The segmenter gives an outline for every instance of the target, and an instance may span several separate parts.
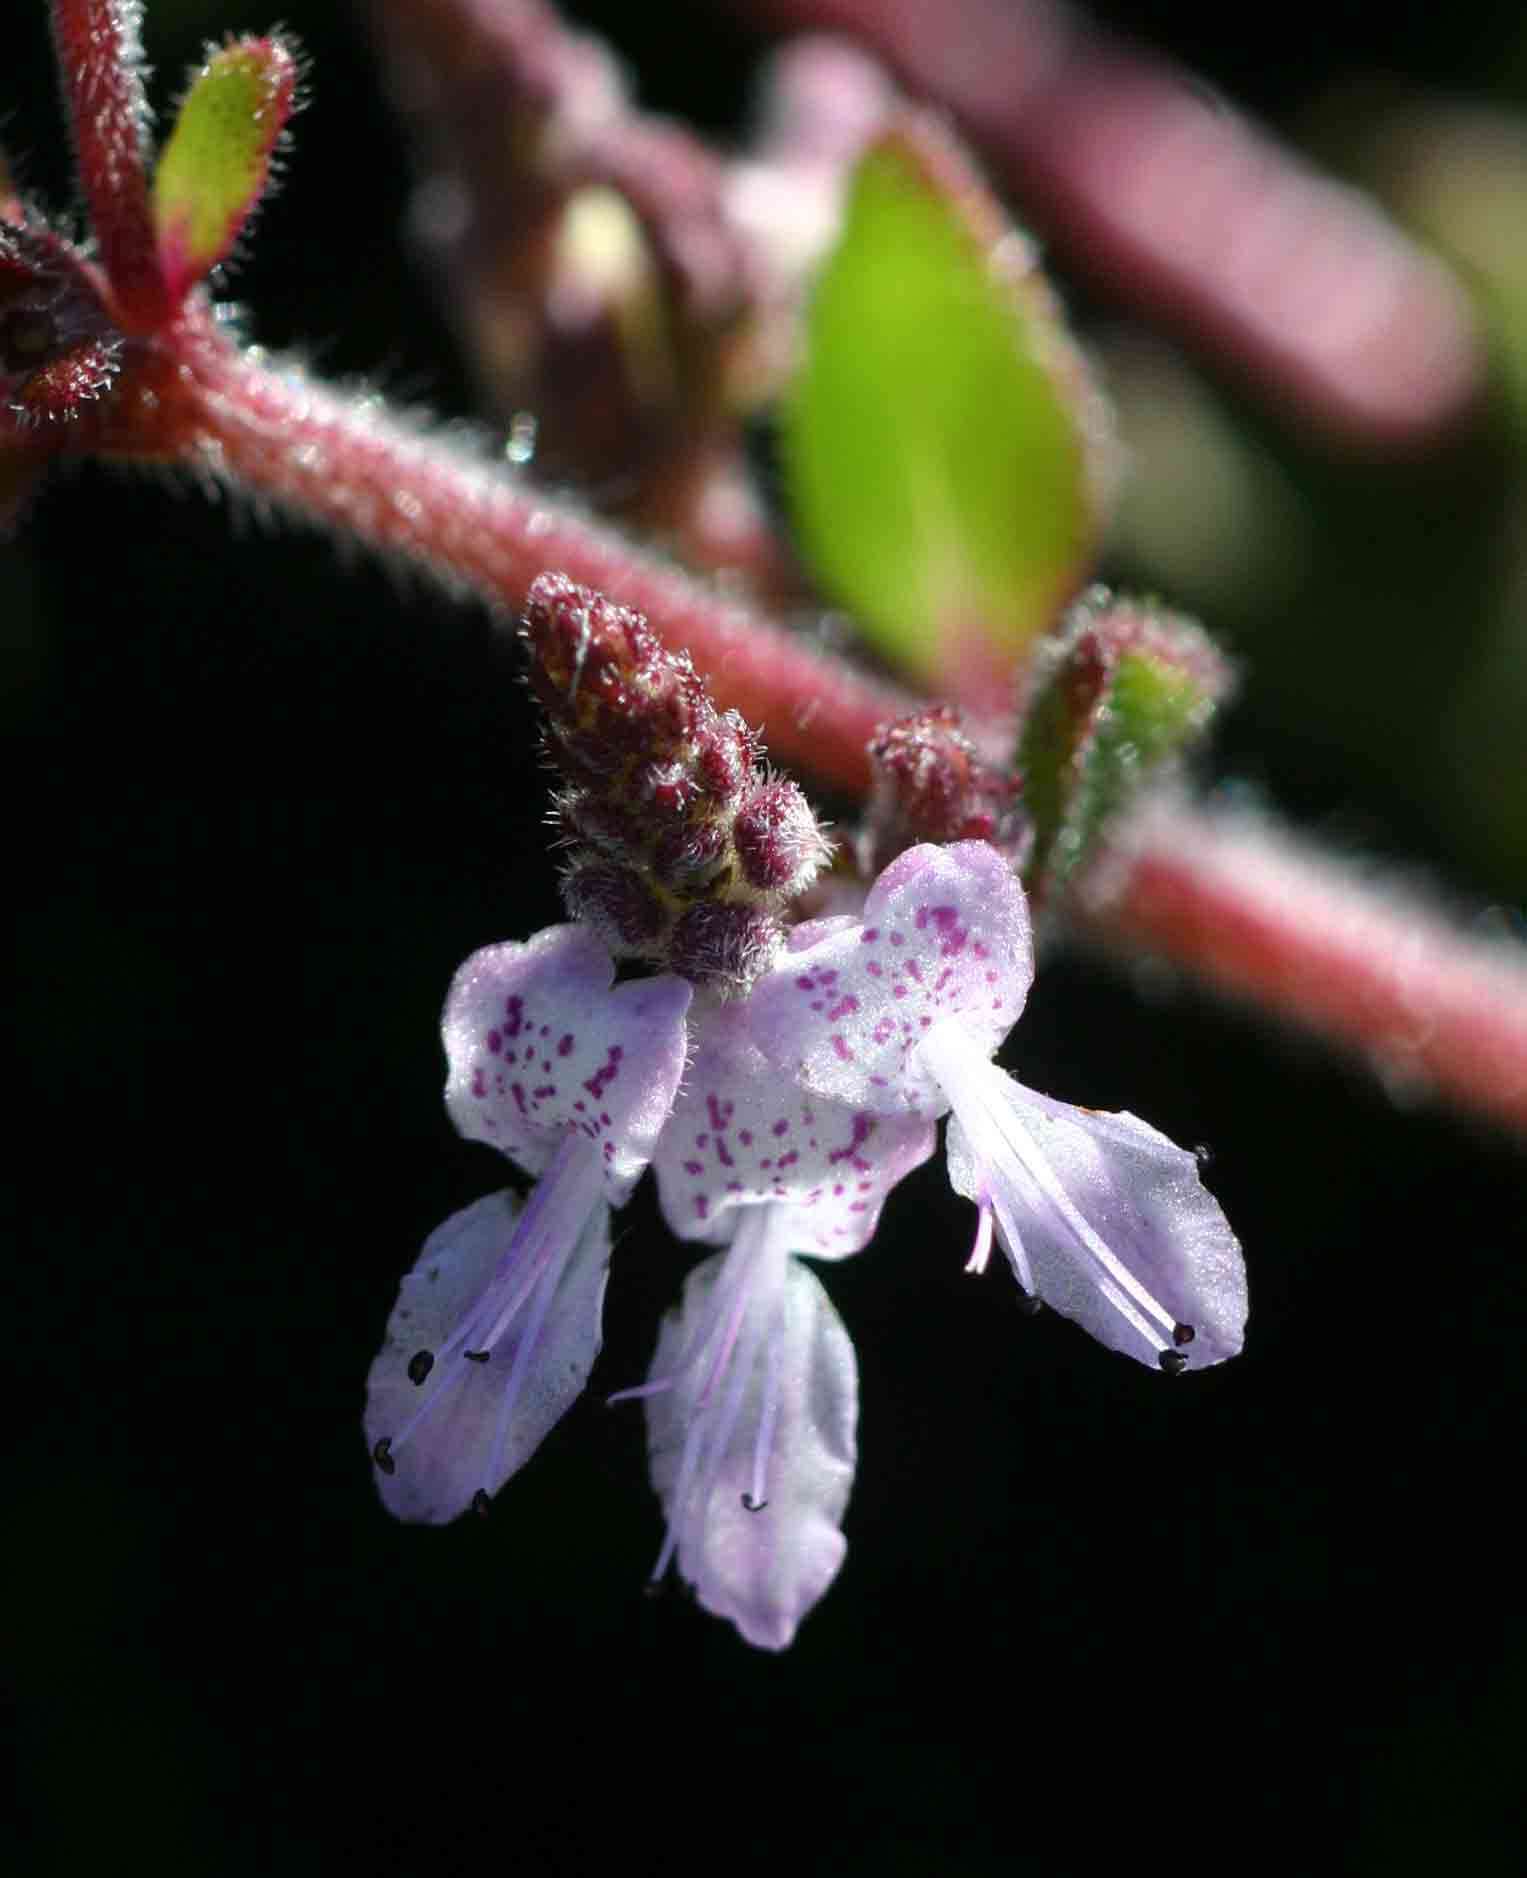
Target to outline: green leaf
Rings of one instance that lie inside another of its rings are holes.
[[[1151,605],[1116,599],[1100,588],[1083,599],[1037,659],[1022,711],[1018,764],[1023,776],[1023,800],[1035,831],[1025,871],[1025,884],[1037,901],[1047,901],[1095,851],[1110,821],[1164,763],[1180,757],[1204,735],[1232,680],[1229,666],[1199,627],[1183,617]]]
[[[863,156],[852,183],[841,235],[815,286],[807,318],[804,359],[782,415],[787,494],[805,552],[825,585],[858,615],[866,635],[885,656],[988,714],[1028,648],[1078,585],[1099,528],[1108,451],[1101,404],[1064,329],[1028,244],[1007,225],[958,150],[923,120],[912,119],[882,136]]]
[[[153,209],[162,266],[176,302],[227,256],[268,184],[272,152],[295,104],[298,67],[293,51],[279,39],[239,39],[213,52],[192,81],[155,173]]]

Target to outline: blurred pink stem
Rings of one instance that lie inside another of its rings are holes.
[[[1527,1135],[1527,951],[1469,937],[1399,889],[1387,891],[1246,816],[1211,812],[1181,804],[1157,804],[1138,817],[1114,854],[1101,864],[1083,901],[1093,932],[1120,947],[1159,954],[1197,978],[1359,1055],[1393,1091],[1435,1092],[1463,1108]]]

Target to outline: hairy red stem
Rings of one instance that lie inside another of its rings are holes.
[[[141,0],[53,0],[51,12],[53,34],[81,184],[119,321],[130,331],[151,332],[169,315],[172,302],[159,260],[148,189],[148,108],[143,88],[139,39]]]
[[[293,371],[285,373],[237,352],[194,313],[175,324],[118,406],[103,441],[109,453],[177,459],[384,552],[401,554],[504,611],[518,612],[536,575],[555,570],[647,615],[667,642],[690,653],[702,675],[764,735],[772,753],[845,790],[862,791],[870,781],[866,748],[877,726],[915,707],[909,695],[860,674],[823,651],[550,498],[537,488],[437,437],[410,431],[366,402],[347,399]]]
[[[1527,1133],[1527,950],[1468,937],[1402,890],[1376,886],[1245,816],[1206,812],[1183,805],[1158,805],[1139,818],[1093,884],[1088,911],[1093,930],[1116,944],[1161,954],[1202,980],[1359,1054],[1392,1090],[1432,1091],[1520,1133]]]

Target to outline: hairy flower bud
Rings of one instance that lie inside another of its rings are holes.
[[[572,785],[556,802],[556,821],[571,857],[563,894],[572,917],[590,923],[615,951],[643,957],[727,994],[743,993],[777,950],[786,904],[810,884],[831,851],[808,803],[794,782],[762,772],[759,740],[738,713],[719,713],[687,656],[669,652],[641,615],[554,573],[532,584],[523,630],[531,658],[531,685],[546,714],[546,751]]]
[[[694,982],[709,984],[725,993],[744,993],[770,965],[783,936],[783,924],[775,915],[752,906],[702,902],[691,907],[677,922],[670,939],[666,958],[672,970]]]
[[[592,927],[613,954],[644,955],[662,935],[669,919],[665,909],[637,872],[614,862],[592,861],[574,864],[565,875],[562,886],[564,900],[571,917]]]
[[[812,881],[828,856],[828,845],[802,792],[794,782],[776,776],[756,787],[733,824],[733,838],[743,876],[752,887],[792,897]]]
[[[1023,847],[1027,830],[1019,803],[1020,779],[984,762],[962,730],[959,712],[940,704],[909,715],[882,727],[869,750],[875,782],[868,821],[871,870],[880,869],[908,846],[926,842],[944,843],[972,839],[989,841],[1011,855]]]

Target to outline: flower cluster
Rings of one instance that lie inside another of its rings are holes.
[[[524,619],[532,685],[546,715],[548,754],[570,783],[556,803],[561,832],[571,857],[562,888],[569,912],[599,932],[613,952],[669,966],[693,982],[740,995],[766,967],[783,935],[783,909],[813,881],[830,848],[797,784],[762,770],[759,742],[737,712],[719,713],[688,658],[665,649],[642,616],[560,575],[545,575],[531,587]]]
[[[604,920],[566,925],[476,954],[459,972],[444,1010],[448,1110],[464,1135],[492,1144],[537,1181],[523,1206],[505,1192],[477,1202],[433,1233],[403,1285],[370,1379],[366,1426],[386,1505],[400,1517],[437,1523],[488,1504],[585,1386],[598,1349],[611,1214],[650,1164],[666,1221],[678,1237],[716,1248],[689,1276],[644,1384],[619,1393],[645,1402],[652,1478],[668,1522],[655,1572],[674,1562],[704,1604],[760,1647],[783,1648],[837,1573],[845,1548],[841,1525],[856,1459],[857,1375],[851,1339],[805,1258],[835,1260],[865,1248],[893,1186],[934,1153],[943,1116],[949,1179],[978,1209],[970,1268],[983,1269],[995,1238],[1027,1296],[1076,1320],[1108,1346],[1170,1373],[1217,1363],[1240,1349],[1247,1307],[1240,1247],[1189,1154],[1134,1117],[1073,1107],[1028,1090],[990,1061],[1020,1014],[1034,972],[1028,907],[1007,855],[985,840],[907,847],[870,886],[859,912],[799,923],[781,937],[745,992],[671,971],[617,983]],[[611,661],[600,660],[581,723],[603,707]]]

